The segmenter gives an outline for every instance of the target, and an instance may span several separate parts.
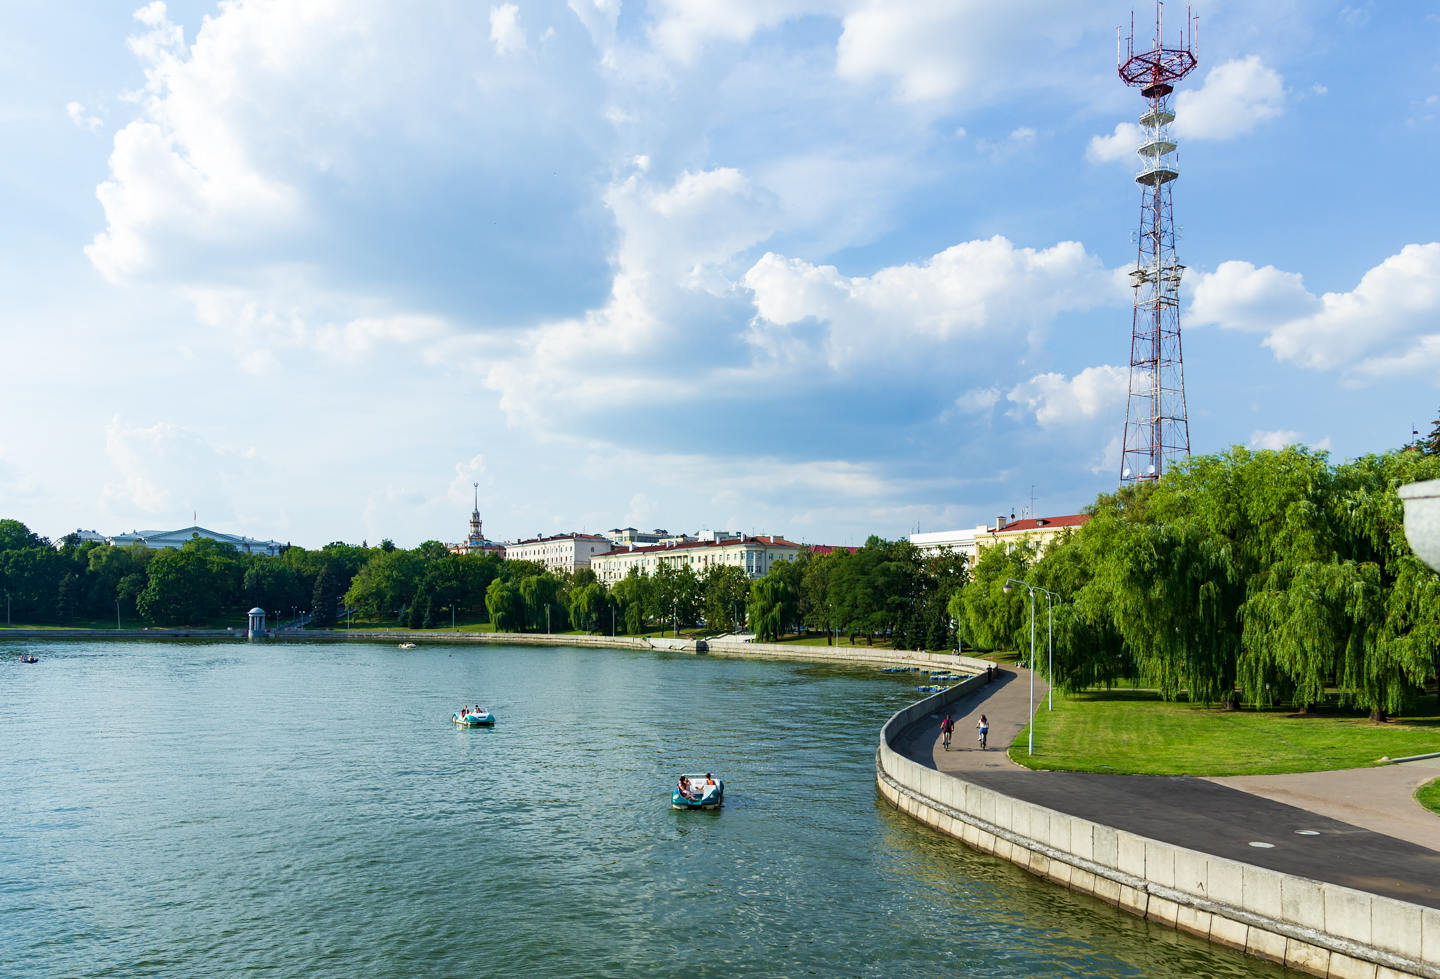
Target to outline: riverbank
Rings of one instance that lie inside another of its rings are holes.
[[[721,640],[567,634],[415,631],[407,630],[270,630],[260,642],[271,640],[333,642],[340,641],[462,645],[484,644],[558,646],[669,651],[723,657],[908,667],[919,669],[948,669],[975,674],[985,671],[994,662],[966,656],[875,647],[768,644]],[[129,640],[213,639],[224,638],[247,641],[244,629],[120,629],[0,629],[0,642],[88,639]]]
[[[979,677],[899,711],[885,724],[875,759],[881,796],[917,820],[1062,886],[1089,894],[1138,916],[1318,976],[1417,976],[1440,979],[1440,853],[1201,779],[1026,771],[1004,758],[1002,738],[1017,734],[1028,711],[1026,693],[1007,670],[1000,684],[987,688]],[[962,714],[985,709],[991,712],[994,750],[937,752],[935,727],[943,713]]]

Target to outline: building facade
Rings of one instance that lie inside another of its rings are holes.
[[[1010,550],[1025,540],[1037,545],[1037,557],[1060,535],[1079,527],[1090,519],[1085,513],[1052,517],[1028,518],[1017,521],[998,516],[993,526],[980,525],[972,529],[910,534],[909,539],[925,557],[947,552],[964,556],[970,566],[974,566],[982,549],[993,546],[1004,546]]]
[[[710,540],[695,540],[669,544],[620,548],[593,556],[590,565],[601,582],[610,585],[627,577],[632,568],[645,575],[651,575],[664,565],[687,566],[699,576],[712,566],[725,565],[740,567],[751,580],[762,576],[777,562],[796,559],[802,545],[776,536],[739,537]]]
[[[613,545],[606,537],[588,534],[571,533],[520,541],[504,545],[504,557],[508,560],[530,561],[543,565],[547,570],[564,573],[572,573],[580,568],[591,567],[595,556],[611,550]]]
[[[217,532],[198,526],[191,526],[182,529],[167,531],[155,530],[135,531],[106,538],[107,542],[113,546],[126,547],[137,543],[151,549],[180,548],[193,538],[206,538],[234,546],[241,554],[260,554],[277,557],[286,546],[274,540],[261,540]]]

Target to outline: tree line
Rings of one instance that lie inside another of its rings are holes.
[[[487,620],[499,631],[581,631],[624,634],[703,627],[710,634],[750,630],[763,642],[812,633],[914,649],[1029,648],[1029,592],[1003,586],[1012,578],[1054,593],[1055,684],[1076,690],[1136,676],[1171,699],[1309,707],[1332,697],[1380,717],[1398,710],[1440,670],[1440,576],[1416,560],[1404,537],[1398,485],[1440,477],[1440,428],[1404,449],[1333,465],[1325,454],[1301,448],[1254,452],[1240,448],[1194,459],[1158,480],[1102,495],[1086,510],[1092,519],[1039,549],[1026,542],[982,548],[973,565],[961,554],[922,555],[911,543],[871,537],[862,548],[808,548],[751,582],[737,566],[715,565],[699,575],[679,562],[605,586],[586,568],[567,575],[489,554],[455,555],[433,540],[412,549],[333,543],[314,551],[291,546],[277,557],[239,554],[233,547],[197,537],[174,551],[64,539],[57,548],[15,520],[0,520],[0,587],[14,622],[61,625],[118,615],[156,626],[240,623],[252,605],[283,613],[308,609],[316,627],[334,626],[342,608],[371,621],[416,629]],[[1043,647],[1049,622],[1043,592],[1037,603],[1037,640]]]

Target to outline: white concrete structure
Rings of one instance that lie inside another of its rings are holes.
[[[908,539],[920,552],[923,556],[927,557],[948,552],[957,555],[964,555],[972,566],[978,554],[977,547],[977,537],[985,535],[989,529],[982,525],[973,529],[918,533],[911,534]]]
[[[997,517],[994,526],[981,525],[972,529],[910,534],[909,540],[925,556],[948,552],[966,557],[969,564],[973,566],[981,550],[989,546],[1002,545],[1012,549],[1023,541],[1035,542],[1040,554],[1058,536],[1068,530],[1073,530],[1088,521],[1089,515],[1078,514],[1053,517],[1029,518],[1010,522],[1003,516]]]
[[[504,545],[504,557],[508,560],[521,560],[542,564],[547,570],[564,573],[572,573],[580,568],[591,567],[594,556],[609,551],[612,546],[608,539],[598,535],[571,533],[521,541]]]
[[[106,539],[110,545],[123,547],[138,543],[150,549],[180,548],[194,538],[206,538],[234,546],[241,554],[262,554],[276,557],[286,546],[274,540],[261,540],[217,532],[198,526],[191,526],[182,529],[167,531],[155,530],[135,531],[110,537]]]
[[[801,545],[776,536],[759,536],[712,540],[700,540],[664,545],[618,549],[596,555],[590,563],[601,583],[612,584],[625,578],[633,567],[641,574],[650,575],[666,564],[687,566],[698,575],[714,565],[731,565],[741,568],[752,579],[765,575],[777,561],[793,560],[799,553]]]
[[[637,530],[634,526],[624,528],[615,528],[605,532],[604,536],[617,547],[654,544],[670,536],[670,532],[662,528],[658,528],[648,531]]]

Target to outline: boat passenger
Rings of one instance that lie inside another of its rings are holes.
[[[690,788],[689,778],[681,775],[677,787],[683,799],[689,799],[693,798]]]

